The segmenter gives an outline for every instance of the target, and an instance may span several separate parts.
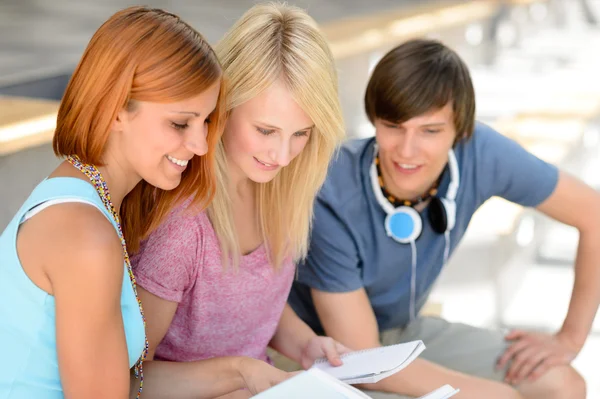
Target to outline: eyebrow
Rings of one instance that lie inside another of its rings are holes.
[[[184,114],[188,115],[192,115],[196,117],[199,117],[201,114],[197,112],[189,111],[170,111],[173,113]]]
[[[257,123],[265,127],[277,130],[281,130],[281,128],[266,123],[258,122]],[[314,124],[310,126],[305,128],[296,130],[297,131],[303,131],[312,129],[316,126]]]
[[[434,126],[442,126],[446,125],[446,122],[434,122],[432,123],[427,123],[420,126],[424,126],[431,127]]]

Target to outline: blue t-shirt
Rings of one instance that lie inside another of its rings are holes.
[[[380,330],[406,326],[409,321],[411,288],[411,245],[399,243],[387,236],[384,225],[386,214],[375,198],[371,184],[369,170],[373,161],[375,138],[352,140],[343,146],[339,155],[330,167],[327,179],[316,200],[314,221],[309,252],[306,261],[298,267],[298,275],[289,297],[289,303],[300,317],[319,333],[323,331],[312,302],[310,287],[327,292],[348,292],[364,288],[371,302]],[[460,141],[454,148],[460,175],[460,185],[457,193],[456,225],[450,233],[450,255],[454,250],[464,234],[475,211],[489,198],[498,196],[521,205],[531,207],[537,206],[551,195],[558,181],[558,169],[534,156],[515,142],[481,123],[477,123],[472,139]],[[427,218],[426,207],[422,212],[423,232],[416,242],[417,260],[415,305],[417,313],[425,303],[433,285],[442,270],[446,241],[444,235],[434,232]],[[439,185],[439,195],[445,196],[450,180],[447,167]]]

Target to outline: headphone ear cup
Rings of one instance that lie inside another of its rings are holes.
[[[403,244],[407,244],[411,242],[416,241],[422,232],[422,222],[421,215],[411,207],[402,206],[396,209],[393,213],[388,215],[385,220],[385,227],[387,235],[396,241]]]
[[[446,230],[450,231],[454,228],[456,220],[456,205],[455,201],[447,199],[448,198],[440,198],[440,199],[444,206],[447,220],[447,225]]]
[[[432,197],[428,209],[428,217],[433,230],[439,234],[443,234],[447,230],[448,224],[448,217],[445,206],[442,200],[438,197]]]

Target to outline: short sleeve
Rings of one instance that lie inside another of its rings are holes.
[[[322,199],[318,198],[315,204],[313,225],[309,250],[306,260],[298,266],[297,281],[316,289],[328,292],[348,292],[356,290],[362,287],[362,271],[356,244],[351,233],[346,224],[335,212],[333,208]]]
[[[546,200],[553,193],[558,181],[558,171],[557,167],[540,159],[526,150],[520,145],[511,139],[486,126],[479,123],[477,132],[478,136],[473,138],[478,141],[476,146],[478,186],[484,200],[493,196],[498,196],[523,206],[534,207]]]
[[[163,299],[175,302],[181,302],[184,293],[193,282],[197,265],[197,251],[199,247],[200,229],[194,217],[182,211],[174,211],[169,216],[142,244],[140,252],[132,258],[132,265],[137,282],[142,288]]]

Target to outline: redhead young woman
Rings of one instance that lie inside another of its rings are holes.
[[[134,7],[118,12],[105,22],[93,36],[68,86],[59,110],[53,145],[56,155],[67,158],[37,186],[0,237],[0,341],[3,345],[0,357],[0,399],[123,398],[139,396],[143,378],[142,361],[146,356],[148,347],[144,329],[144,318],[128,256],[128,250],[136,250],[141,238],[148,234],[180,199],[193,198],[195,206],[206,207],[215,191],[214,150],[221,133],[221,109],[220,105],[221,69],[215,53],[199,33],[175,15],[156,9]],[[130,384],[130,371],[133,367],[139,380]]]

